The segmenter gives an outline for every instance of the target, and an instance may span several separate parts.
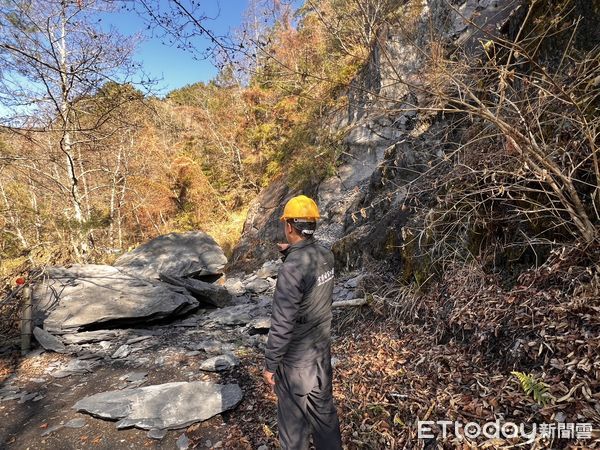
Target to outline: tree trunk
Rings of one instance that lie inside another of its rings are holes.
[[[61,87],[61,103],[60,108],[62,123],[60,147],[65,155],[67,171],[70,185],[70,195],[74,213],[73,217],[80,225],[83,221],[83,216],[76,172],[75,163],[72,152],[72,144],[70,114],[71,106],[69,96],[69,81],[67,75],[68,66],[67,61],[66,24],[67,2],[64,0],[61,3],[62,8],[61,13],[61,24],[59,40],[59,47]]]
[[[40,214],[38,202],[35,187],[31,178],[29,180],[29,187],[31,199],[31,204],[32,210],[34,214],[34,225],[36,236],[35,242],[41,242],[41,235],[40,231],[41,231],[42,222],[40,218]]]
[[[114,247],[115,243],[114,230],[114,223],[116,207],[116,200],[118,184],[121,179],[119,175],[121,168],[121,161],[123,148],[120,144],[118,152],[116,166],[113,173],[111,190],[110,199],[110,216],[109,235],[109,239],[111,243],[111,247]]]
[[[21,230],[19,225],[18,220],[13,213],[12,206],[9,201],[3,186],[0,182],[0,192],[4,201],[5,206],[6,210],[6,215],[9,219],[12,226],[15,231],[10,233],[16,236],[19,240],[21,244],[24,248],[28,248],[28,244]]]

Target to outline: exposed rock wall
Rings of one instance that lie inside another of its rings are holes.
[[[416,0],[405,3],[396,24],[381,30],[365,65],[346,91],[347,108],[334,114],[322,125],[334,135],[343,134],[344,155],[339,162],[336,175],[321,181],[318,186],[308,186],[302,193],[316,197],[324,217],[315,236],[333,248],[340,269],[351,269],[363,264],[364,258],[385,259],[394,264],[401,264],[401,229],[410,214],[403,208],[407,192],[404,186],[433,162],[444,155],[448,129],[445,117],[424,111],[423,107],[431,105],[429,56],[432,49],[431,36],[435,36],[434,43],[447,55],[460,46],[462,50],[461,57],[477,59],[482,53],[482,44],[494,36],[513,38],[527,11],[527,0]],[[233,265],[244,263],[246,268],[254,268],[276,255],[274,243],[283,239],[278,219],[286,200],[300,192],[291,192],[283,180],[279,180],[263,191],[252,205],[240,244],[234,251]],[[597,1],[574,0],[582,14],[590,13]]]

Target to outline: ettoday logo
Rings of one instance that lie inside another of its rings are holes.
[[[464,425],[459,421],[442,420],[438,421],[418,421],[418,439],[424,439],[435,438],[433,426],[441,430],[441,437],[446,438],[450,432],[460,440],[466,438],[472,440],[482,437],[489,439],[496,439],[500,438],[511,439],[516,438],[525,439],[527,443],[532,443],[539,437],[551,439],[591,439],[593,428],[592,423],[563,423],[517,424],[510,422],[502,423],[498,420],[481,425],[475,422],[470,422]]]

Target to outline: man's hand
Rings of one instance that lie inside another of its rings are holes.
[[[290,244],[288,243],[277,243],[278,250],[281,252],[283,252],[289,248]]]
[[[266,384],[270,386],[273,391],[274,389],[275,384],[274,373],[264,369],[263,372],[263,378]]]

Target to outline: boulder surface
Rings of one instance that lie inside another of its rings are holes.
[[[44,305],[46,318],[43,323],[46,331],[60,334],[84,329],[127,325],[169,318],[186,313],[198,307],[199,302],[182,288],[139,278],[126,273],[115,267],[102,265],[75,265],[69,268],[54,267],[47,270],[49,279],[35,288],[34,296],[38,305]]]
[[[205,233],[196,231],[181,233],[172,233],[160,236],[141,245],[134,250],[119,257],[114,265],[129,273],[142,277],[157,279],[161,273],[170,276],[185,277],[205,273],[214,273],[220,270],[227,264],[227,260],[221,248],[212,237]]]

